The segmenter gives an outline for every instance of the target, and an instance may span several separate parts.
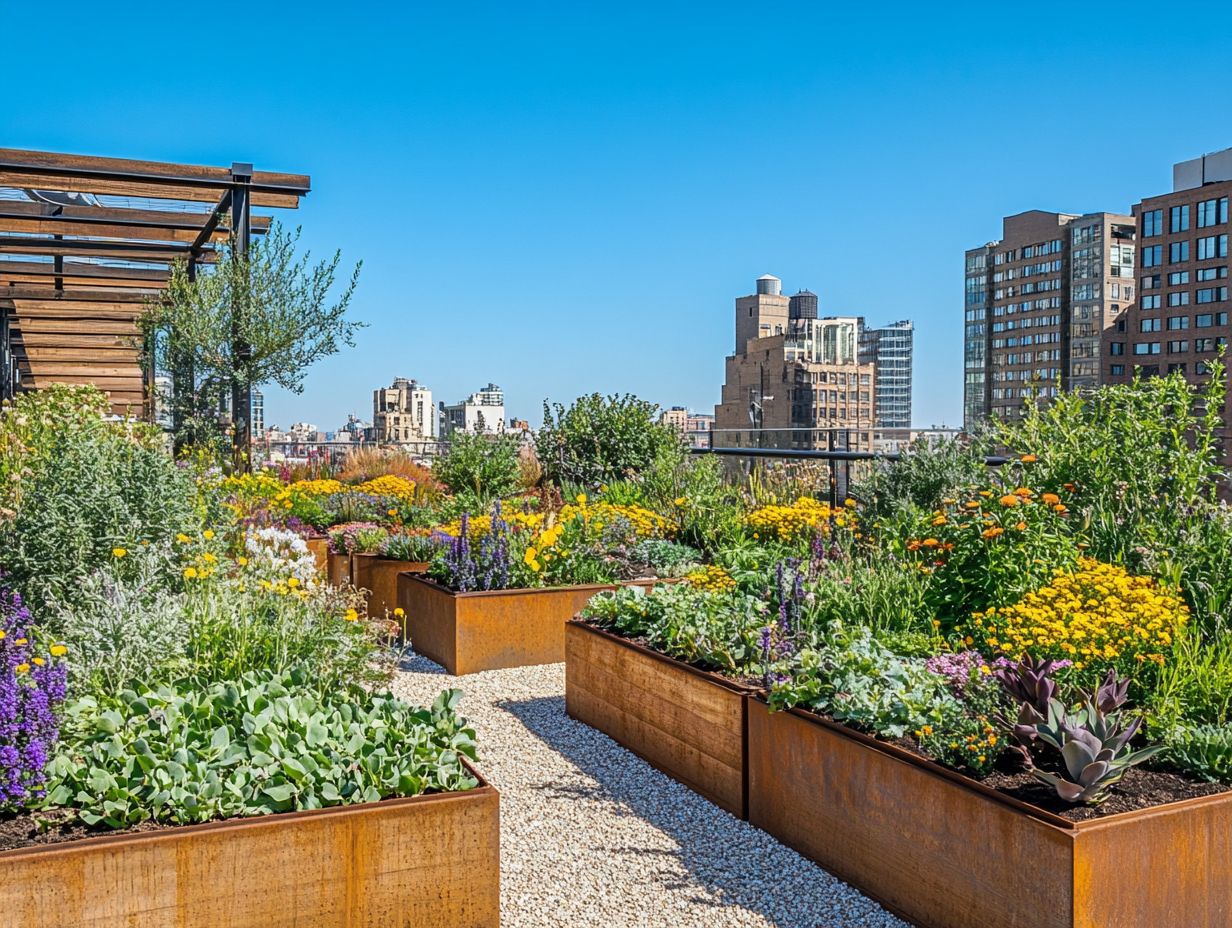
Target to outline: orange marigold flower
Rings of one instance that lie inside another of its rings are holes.
[[[1071,483],[1066,483],[1062,485],[1064,489],[1069,492],[1075,492],[1076,488],[1075,484]]]
[[[1044,493],[1041,498],[1044,503],[1051,506],[1054,506],[1060,502],[1060,498],[1056,494],[1050,493]]]
[[[938,539],[930,537],[923,540],[922,544],[924,547],[931,548],[939,546],[940,543]]]
[[[1019,531],[1024,531],[1027,527],[1027,523],[1021,521],[1016,524],[1015,528]]]
[[[1004,533],[1004,529],[1000,527],[993,527],[985,530],[981,533],[983,538],[990,539],[994,538]]]
[[[1020,457],[1020,461],[1023,463],[1035,463],[1037,460],[1037,456],[1033,454],[1025,454]]]
[[[1014,492],[1018,497],[1028,498],[1034,495],[1034,492],[1030,489],[1026,487],[1019,487]]]
[[[1063,514],[1068,511],[1066,506],[1063,504],[1056,504],[1053,508],[1055,512]]]
[[[1003,506],[1010,507],[1014,507],[1020,505],[1020,500],[1017,496],[1010,494],[1006,494],[1000,498],[1000,502]]]

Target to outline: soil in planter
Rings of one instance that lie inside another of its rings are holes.
[[[999,762],[999,769],[976,782],[1072,822],[1085,821],[1119,813],[1146,809],[1160,805],[1232,790],[1232,785],[1193,779],[1180,773],[1135,766],[1127,771],[1120,782],[1111,789],[1106,799],[1098,805],[1074,804],[1062,800],[1052,787],[1038,780],[1028,771],[1022,768],[1015,752],[1007,751]],[[919,756],[931,760],[912,738],[906,737],[891,742]]]
[[[100,828],[87,826],[66,810],[51,810],[35,815],[27,813],[0,817],[0,851],[43,845],[58,844],[92,837],[164,830],[173,826],[148,821],[125,829]]]

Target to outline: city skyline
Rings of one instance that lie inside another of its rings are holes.
[[[510,413],[539,421],[543,399],[566,402],[587,392],[632,392],[665,406],[714,407],[731,343],[729,298],[767,271],[818,293],[827,314],[915,321],[915,425],[962,422],[962,251],[998,236],[997,218],[1033,209],[1126,212],[1143,196],[1168,190],[1171,164],[1228,146],[1232,100],[1214,91],[1226,82],[1228,7],[1190,4],[1192,14],[1162,20],[1134,2],[1119,8],[1113,43],[1107,15],[1097,8],[1065,8],[1063,30],[1024,28],[1020,10],[904,7],[894,13],[781,4],[752,14],[745,5],[714,4],[703,18],[683,9],[630,5],[619,11],[474,6],[465,18],[445,9],[406,8],[367,18],[308,3],[295,44],[265,49],[261,82],[250,81],[239,47],[217,47],[188,11],[168,7],[155,21],[98,22],[91,43],[74,51],[83,67],[104,71],[114,47],[136,43],[159,81],[129,91],[120,116],[103,89],[51,73],[36,98],[13,100],[1,129],[10,146],[214,165],[242,158],[269,168],[308,171],[315,187],[293,219],[318,257],[341,247],[344,262],[366,262],[351,312],[369,323],[354,348],[313,367],[301,395],[264,387],[266,422],[345,422],[348,412],[365,415],[372,388],[397,376],[415,376],[451,402],[490,378],[505,388]],[[1171,113],[1166,133],[1135,125],[1112,132],[1093,88],[1075,93],[1077,75],[1120,74],[1128,61],[1167,68],[1167,78],[1137,83],[1126,109]],[[199,98],[200,80],[176,65],[187,57],[216,62],[209,97],[226,132],[175,132],[184,100]],[[987,131],[987,116],[1031,119],[1032,132],[1022,139]],[[15,34],[41,30],[38,10],[18,6],[7,17]],[[14,48],[12,68],[37,68],[32,44]],[[274,11],[254,9],[250,28],[275,29]],[[457,67],[455,48],[468,48],[467,67]],[[1031,22],[1055,21],[1037,4]]]

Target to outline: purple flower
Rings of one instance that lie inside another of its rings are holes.
[[[0,585],[0,629],[5,633],[0,642],[0,807],[19,808],[44,794],[45,768],[58,739],[59,731],[56,710],[65,697],[67,668],[63,661],[41,651],[31,637],[30,614],[17,593]]]

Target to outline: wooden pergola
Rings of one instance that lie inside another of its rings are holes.
[[[0,148],[0,399],[55,383],[94,384],[108,393],[115,413],[152,416],[155,375],[142,364],[136,321],[146,303],[166,286],[172,261],[185,260],[191,273],[215,261],[219,243],[232,241],[237,249],[246,249],[251,236],[268,230],[271,217],[251,214],[252,206],[294,209],[311,187],[306,175],[254,171],[251,164],[235,163],[230,168],[175,164]],[[243,396],[232,410],[236,428],[248,431],[250,414]]]

